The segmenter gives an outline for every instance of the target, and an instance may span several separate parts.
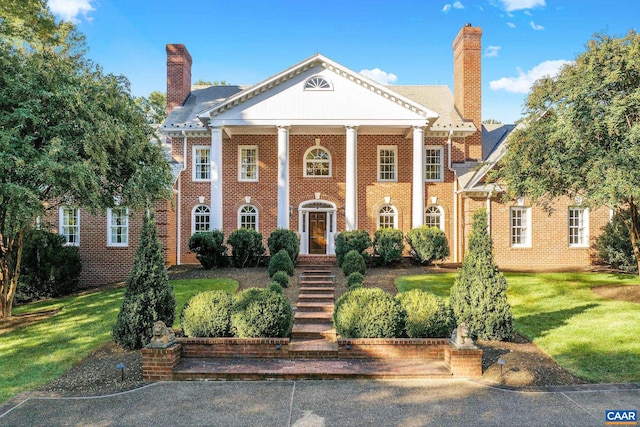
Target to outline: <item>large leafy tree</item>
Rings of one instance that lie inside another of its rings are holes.
[[[624,218],[630,234],[636,257],[640,262],[638,244],[640,237],[640,86],[640,35],[632,31],[620,38],[597,34],[588,44],[586,51],[564,67],[555,78],[543,78],[535,83],[525,103],[527,117],[522,128],[512,135],[500,168],[493,176],[506,182],[509,197],[527,196],[551,210],[555,198],[560,196],[581,197],[586,207],[608,206],[618,215],[627,208],[630,214]]]
[[[136,104],[140,107],[145,115],[146,119],[149,124],[160,124],[166,119],[166,108],[167,100],[166,93],[158,91],[152,91],[148,97],[141,96],[135,99]]]
[[[33,8],[24,13],[21,2],[2,3],[3,13],[16,13],[4,16],[0,25],[0,319],[10,316],[20,269],[23,237],[38,217],[62,203],[85,207],[95,212],[114,205],[116,200],[132,208],[146,206],[155,198],[169,195],[170,173],[160,144],[152,141],[153,132],[130,94],[128,81],[124,77],[106,74],[80,53],[81,37],[68,38],[74,31],[72,26],[57,24],[48,12],[43,1],[30,0],[23,3]],[[33,11],[38,11],[41,28],[25,30],[24,17]]]

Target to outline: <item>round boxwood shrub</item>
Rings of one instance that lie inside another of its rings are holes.
[[[366,272],[366,264],[363,256],[356,250],[353,250],[346,254],[344,260],[342,264],[343,274],[347,277],[354,272],[360,272],[363,276]]]
[[[199,293],[194,296],[188,301],[181,314],[181,326],[185,335],[189,337],[224,337],[231,336],[231,317],[232,297],[229,293],[219,290],[213,290]]]
[[[372,242],[369,233],[365,230],[354,230],[350,231],[345,231],[340,233],[335,236],[335,244],[336,262],[341,268],[346,255],[349,251],[354,250],[366,257],[366,252],[364,252],[372,246]]]
[[[273,276],[272,278],[273,282],[277,283],[284,288],[288,287],[289,285],[289,275],[287,272],[283,271],[277,271]]]
[[[283,249],[287,251],[291,260],[295,263],[299,253],[299,240],[296,232],[290,229],[278,228],[272,232],[268,238],[267,243],[271,256],[278,253],[279,251]]]
[[[347,284],[349,288],[350,288],[356,284],[362,284],[364,280],[364,278],[363,274],[357,271],[352,273],[347,277]]]
[[[401,293],[396,296],[404,308],[407,314],[405,329],[408,337],[413,338],[430,338],[449,337],[453,328],[453,319],[451,310],[442,298],[425,291],[418,289],[414,289],[406,292]]]
[[[267,285],[266,289],[272,292],[279,293],[277,294],[282,294],[283,292],[283,287],[277,282],[273,281]]]
[[[403,245],[403,234],[401,230],[389,228],[383,228],[376,231],[373,244],[374,249],[374,253],[380,257],[380,259],[384,265],[390,265],[402,259]]]
[[[389,338],[400,337],[404,331],[406,312],[398,300],[388,293],[378,288],[358,288],[349,291],[342,295],[336,303],[333,318],[337,333],[344,338]]]
[[[226,255],[227,251],[227,247],[224,243],[224,234],[219,230],[214,230],[207,232],[198,232],[192,235],[189,242],[189,248],[192,252],[196,253],[196,257],[199,261],[204,269],[208,269],[220,267],[225,267],[227,260]]]
[[[411,229],[407,235],[406,239],[411,248],[411,255],[418,263],[430,265],[432,261],[444,259],[449,255],[448,248],[448,244],[445,233],[437,227],[431,227],[424,225],[420,227]]]
[[[234,231],[230,234],[226,243],[232,246],[231,258],[235,267],[243,268],[247,266],[257,266],[260,262],[262,257],[265,253],[265,249],[262,240],[262,234],[253,229],[247,228],[243,228]]]
[[[283,249],[271,257],[269,265],[268,270],[270,277],[273,277],[277,272],[282,271],[289,275],[289,276],[293,276],[294,272],[294,265],[286,249]]]
[[[284,295],[266,289],[250,288],[234,295],[231,318],[232,329],[237,337],[244,338],[273,337],[285,337],[289,335],[292,326],[293,312],[290,304]]]

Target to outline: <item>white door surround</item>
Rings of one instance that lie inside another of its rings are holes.
[[[309,254],[309,235],[310,231],[309,216],[309,212],[327,212],[325,237],[326,243],[326,254],[331,255],[335,254],[335,243],[334,239],[336,234],[337,222],[336,218],[337,210],[335,203],[324,200],[308,200],[301,203],[298,208],[299,218],[299,222],[298,229],[300,237],[300,254]]]

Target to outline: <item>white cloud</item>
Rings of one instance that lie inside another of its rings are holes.
[[[485,52],[485,56],[489,58],[496,57],[497,57],[501,48],[501,46],[488,46]]]
[[[504,77],[498,80],[492,81],[489,83],[492,90],[504,90],[508,92],[525,94],[528,93],[531,87],[535,81],[545,76],[555,77],[563,66],[571,62],[563,59],[559,60],[553,60],[545,61],[541,63],[525,73],[521,68],[517,67],[518,77]]]
[[[79,15],[82,15],[86,20],[90,21],[92,18],[88,17],[89,12],[95,11],[95,8],[91,4],[92,0],[48,0],[48,6],[52,13],[64,21],[69,21],[75,23],[79,23]]]
[[[392,73],[388,73],[378,68],[373,68],[375,69],[369,70],[365,69],[360,71],[360,74],[373,80],[384,85],[388,85],[397,81],[398,77]]]
[[[509,26],[511,28],[516,28],[516,24],[515,24],[512,22],[507,22],[507,26]]]
[[[541,25],[535,24],[534,21],[530,21],[530,25],[533,30],[540,31],[545,29],[545,27]]]
[[[546,6],[545,0],[499,0],[505,10],[508,12],[520,10],[532,9],[533,8]]]
[[[442,10],[441,11],[445,13],[449,12],[452,8],[459,9],[464,9],[464,5],[459,1],[456,1],[452,4],[448,4],[450,3],[445,4]]]

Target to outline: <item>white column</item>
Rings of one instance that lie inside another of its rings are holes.
[[[420,227],[424,222],[424,191],[425,187],[424,170],[425,165],[424,152],[424,128],[416,126],[413,129],[413,174],[412,197],[412,228]]]
[[[288,229],[289,227],[289,217],[290,213],[289,208],[289,126],[278,126],[278,186],[277,201],[278,205],[277,218],[277,227]]]
[[[211,127],[211,151],[210,156],[211,172],[210,176],[211,182],[211,207],[210,219],[211,229],[223,230],[223,213],[222,168],[222,139],[222,127]]]
[[[346,163],[345,167],[346,175],[345,204],[345,225],[346,231],[357,230],[357,211],[358,205],[357,200],[357,126],[346,126]]]

